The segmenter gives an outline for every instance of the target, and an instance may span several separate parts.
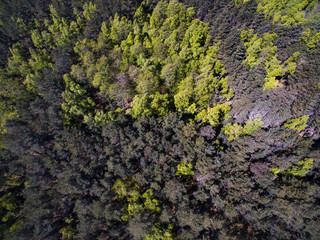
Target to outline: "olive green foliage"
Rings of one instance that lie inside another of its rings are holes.
[[[279,173],[286,175],[298,177],[304,177],[313,167],[314,160],[311,158],[306,158],[300,161],[296,164],[298,166],[294,166],[290,168],[287,170],[283,170],[274,165],[271,169],[271,170],[277,179]]]
[[[195,118],[196,120],[201,121],[205,123],[210,123],[210,125],[214,126],[214,127],[219,125],[220,121],[226,119],[230,117],[228,113],[230,111],[231,107],[229,102],[226,102],[222,104],[219,104],[211,108],[206,109],[197,114]]]
[[[60,16],[56,9],[50,4],[50,19],[45,19],[44,23],[45,27],[43,31],[39,31],[44,26],[39,26],[40,28],[37,32],[36,28],[32,34],[34,35],[32,39],[35,40],[35,45],[40,47],[41,46],[47,46],[51,48],[55,48],[58,46],[64,47],[64,48],[68,46],[75,37],[80,34],[84,26],[84,22],[81,16],[81,13],[74,9],[74,20],[70,22],[66,19]],[[91,2],[88,6],[86,3],[83,7],[84,10],[83,15],[85,18],[90,19],[90,15],[93,10]]]
[[[20,43],[14,44],[10,51],[12,56],[8,60],[7,72],[11,75],[19,75],[29,91],[34,93],[38,93],[37,86],[43,77],[43,71],[49,68],[53,70],[53,65],[49,52],[59,47],[66,48],[70,48],[75,42],[74,51],[80,55],[79,60],[83,61],[82,65],[74,65],[70,74],[65,74],[63,78],[65,82],[65,91],[62,95],[65,101],[62,105],[64,120],[64,124],[69,125],[91,122],[98,124],[115,119],[118,114],[124,110],[114,108],[107,111],[100,109],[94,109],[95,102],[89,95],[85,87],[81,86],[80,82],[85,78],[92,79],[93,85],[99,87],[101,82],[106,80],[108,72],[106,66],[106,56],[98,60],[96,65],[92,65],[93,55],[88,50],[92,48],[98,48],[97,44],[92,40],[85,39],[76,43],[76,39],[82,32],[86,22],[90,22],[92,16],[96,10],[96,6],[90,2],[82,5],[83,13],[74,8],[73,14],[70,21],[65,18],[61,17],[53,5],[50,5],[50,18],[46,19],[40,23],[36,18],[33,24],[30,24],[25,28],[29,30],[33,45],[27,52],[23,49]],[[14,110],[2,116],[1,127],[5,124],[5,119],[12,119],[15,115]],[[116,32],[111,27],[111,38],[117,40],[118,34],[122,34],[121,31]],[[86,77],[83,72],[84,66],[90,68]],[[119,92],[118,89],[111,89],[115,93]],[[21,19],[20,23],[25,25]]]
[[[0,73],[1,119],[1,139],[5,148],[0,148],[0,239],[187,239],[319,239],[320,218],[318,169],[319,101],[317,85],[319,51],[307,52],[307,45],[298,42],[304,31],[302,26],[288,28],[264,20],[262,15],[255,11],[255,1],[246,1],[244,8],[235,8],[233,2],[222,0],[199,0],[173,1],[152,0],[144,2],[133,0],[99,0],[39,1],[35,0],[19,1],[3,0],[0,5],[1,37]],[[251,56],[246,63],[252,67],[241,66],[245,50],[238,33],[249,26],[256,29],[243,35]],[[273,86],[287,85],[275,91],[261,92],[264,73],[273,81]],[[303,110],[313,115],[304,123],[285,122],[288,115],[298,116]],[[289,58],[298,49],[301,53],[299,72],[292,76],[298,55]],[[303,131],[284,128],[284,123],[296,129],[308,124]],[[233,100],[229,83],[236,88],[237,96]],[[245,120],[250,116],[263,116],[264,123],[259,119]],[[318,31],[317,25],[307,24],[310,29]],[[267,30],[269,34],[253,36]],[[14,15],[15,23],[11,23],[10,15]],[[312,14],[307,10],[305,20]],[[286,55],[276,56],[280,51]]]
[[[140,188],[138,184],[136,182],[134,178],[132,178],[125,181],[121,180],[122,179],[117,179],[114,184],[112,188],[112,189],[117,195],[120,199],[125,199],[130,202],[134,202],[138,200],[140,193]]]
[[[53,64],[51,62],[49,54],[47,50],[43,48],[29,48],[29,51],[25,51],[19,43],[15,43],[10,50],[12,56],[8,60],[7,72],[11,75],[20,75],[22,81],[26,86],[28,90],[32,92],[36,92],[36,85],[37,81],[40,81],[43,76],[42,70],[49,68],[53,68]]]
[[[273,19],[273,22],[279,22],[286,26],[294,26],[303,23],[304,17],[305,19],[306,10],[311,10],[317,2],[317,0],[285,0],[281,1],[275,0],[257,0],[258,4],[258,11],[263,11],[267,18]]]
[[[10,120],[18,116],[18,115],[15,109],[14,110],[14,106],[10,106],[9,104],[9,108],[5,101],[1,101],[0,104],[0,134],[5,134],[7,131],[5,125],[7,120]]]
[[[63,93],[63,97],[65,101],[66,102],[62,104],[62,109],[64,113],[64,123],[67,125],[71,124],[71,120],[74,118],[81,119],[82,117],[84,118],[82,121],[86,119],[86,115],[90,109],[92,109],[95,105],[95,101],[86,95],[87,91],[73,80],[70,76],[71,75],[66,74],[65,76],[64,74],[65,85],[66,83],[66,89]]]
[[[185,161],[181,161],[178,165],[177,168],[176,175],[181,176],[187,176],[191,175],[191,177],[194,173],[195,172],[191,169],[193,169],[193,165],[190,163]]]
[[[70,240],[74,239],[74,238],[76,231],[76,230],[72,228],[73,227],[69,225],[65,227],[64,227],[59,230],[59,233],[63,234],[62,235],[62,239],[65,240]]]
[[[275,178],[278,178],[278,174],[282,173],[284,171],[282,170],[276,166],[274,166],[269,170],[274,174]]]
[[[55,8],[50,4],[50,19],[45,19],[44,23],[40,23],[37,19],[35,19],[30,31],[33,47],[27,52],[22,49],[19,43],[16,44],[10,49],[12,57],[8,58],[8,72],[11,74],[20,74],[20,75],[30,91],[36,92],[36,85],[37,81],[40,81],[43,76],[42,70],[49,68],[53,68],[48,50],[58,46],[65,47],[72,41],[75,36],[80,34],[83,23],[79,13],[75,12],[77,20],[69,23],[66,19],[60,17]]]
[[[304,115],[298,118],[292,119],[287,120],[285,124],[284,125],[285,128],[287,128],[298,131],[303,131],[307,126],[307,122],[309,118],[309,116],[308,115]]]
[[[320,46],[319,47],[320,39],[320,32],[314,31],[316,30],[311,30],[310,28],[306,28],[303,33],[303,39],[302,37],[301,41],[307,44],[308,48],[309,51],[318,50]]]
[[[277,37],[276,33],[269,34],[271,33],[264,33],[262,38],[259,38],[257,34],[254,33],[254,29],[251,29],[247,31],[245,30],[241,32],[241,39],[243,42],[245,46],[246,50],[246,58],[243,62],[243,64],[246,64],[251,68],[263,62],[270,61],[275,55],[277,48],[274,44]]]
[[[20,196],[19,197],[19,193],[23,188],[23,184],[26,180],[22,177],[14,174],[10,175],[5,173],[1,178],[1,180],[5,180],[5,182],[1,184],[0,193],[1,193],[0,202],[0,228],[1,232],[0,237],[2,237],[7,231],[11,232],[15,230],[19,226],[22,221],[22,216],[21,218],[20,212],[23,203]]]
[[[311,158],[306,158],[298,162],[297,166],[294,167],[287,171],[286,174],[294,176],[304,177],[313,167],[313,161],[315,161]]]
[[[76,229],[71,225],[74,220],[71,216],[66,218],[65,217],[64,222],[68,225],[60,229],[59,232],[62,236],[62,239],[65,240],[70,240],[75,239]]]
[[[0,135],[7,133],[6,124],[7,121],[18,117],[18,113],[16,107],[17,102],[20,100],[26,100],[25,89],[21,84],[17,78],[7,73],[5,69],[0,68]],[[0,149],[2,146],[1,141],[0,143]],[[19,57],[16,55],[17,59]]]
[[[133,22],[116,14],[108,23],[103,23],[97,41],[90,39],[84,39],[76,43],[74,49],[79,56],[79,64],[73,65],[71,75],[78,81],[89,82],[93,87],[98,89],[101,96],[107,99],[109,104],[104,103],[104,109],[107,113],[116,109],[121,108],[134,118],[138,118],[142,116],[163,115],[171,111],[188,112],[195,115],[194,119],[216,125],[231,108],[224,103],[234,95],[227,82],[226,71],[217,56],[218,44],[214,47],[210,45],[209,25],[193,18],[195,13],[193,9],[174,1],[167,2],[161,1],[152,11],[147,3],[143,2],[137,11]],[[97,113],[92,112],[86,115],[94,118]]]
[[[244,125],[243,130],[243,135],[250,135],[254,132],[261,129],[261,128],[264,124],[264,123],[260,118],[256,118],[252,120],[250,120]]]
[[[229,123],[225,126],[222,129],[225,135],[226,134],[228,137],[228,141],[231,141],[239,137],[247,135],[251,135],[254,132],[258,130],[262,127],[264,123],[260,118],[255,118],[257,119],[250,120],[243,126],[240,125],[236,123],[234,124]]]
[[[117,195],[119,199],[125,202],[126,206],[126,212],[121,216],[122,220],[127,221],[138,213],[144,211],[148,211],[152,213],[156,213],[160,212],[159,204],[157,199],[155,199],[153,193],[152,189],[148,189],[142,194],[139,186],[136,182],[134,178],[129,179],[124,181],[120,179],[117,179],[112,188],[112,189]]]
[[[83,16],[88,20],[92,19],[91,18],[91,15],[97,10],[96,5],[91,2],[87,3],[86,2],[83,6]]]
[[[13,174],[14,175],[9,175],[5,173],[4,176],[6,179],[6,184],[9,186],[14,186],[18,187],[22,185],[25,181],[25,179],[24,179],[20,176]]]
[[[145,238],[145,240],[173,240],[173,232],[172,234],[173,226],[169,224],[167,228],[162,227],[159,223],[156,223],[155,226],[152,227],[149,233]]]
[[[300,53],[299,52],[295,52],[291,57],[282,64],[281,63],[277,58],[276,54],[270,61],[266,61],[265,65],[266,71],[266,76],[265,80],[266,80],[263,86],[263,90],[269,89],[273,89],[278,86],[282,86],[279,80],[277,79],[280,79],[289,74],[293,74],[295,72],[296,66],[296,61]]]
[[[21,76],[29,91],[37,92],[36,86],[38,81],[40,81],[43,76],[43,71],[47,68],[53,68],[53,66],[48,49],[53,49],[59,46],[66,48],[76,36],[80,34],[83,28],[84,23],[80,12],[74,10],[74,17],[76,20],[69,22],[66,18],[60,17],[56,9],[50,4],[50,19],[45,19],[42,23],[35,19],[33,24],[29,24],[28,28],[33,43],[33,47],[30,47],[28,51],[23,50],[20,43],[14,44],[10,51],[12,56],[8,60],[8,73]],[[91,12],[87,8],[86,17],[89,17]],[[20,20],[21,24],[25,25],[22,20]]]
[[[243,132],[243,127],[240,125],[236,123],[234,124],[229,123],[225,126],[224,126],[222,130],[223,130],[224,134],[226,134],[228,137],[228,141],[231,141],[241,136]]]
[[[248,2],[252,0],[235,0],[235,5],[238,6],[239,6]]]
[[[278,22],[283,25],[291,27],[299,24],[304,23],[306,14],[306,12],[312,10],[318,1],[316,0],[281,0],[283,1],[275,0],[255,0],[258,4],[257,11],[265,13],[266,18],[272,19],[273,23]],[[244,4],[250,0],[235,0],[235,4],[238,6]]]
[[[296,68],[296,62],[298,57],[300,53],[296,52],[289,58],[283,63],[277,59],[277,53],[276,55],[277,47],[273,45],[277,37],[277,34],[264,33],[262,38],[259,38],[257,34],[255,34],[253,29],[249,29],[251,30],[241,32],[241,39],[245,45],[246,51],[246,58],[243,62],[243,64],[247,64],[251,68],[264,62],[266,73],[265,82],[263,86],[263,90],[269,89],[273,89],[278,86],[282,86],[281,80],[288,75],[294,73]]]

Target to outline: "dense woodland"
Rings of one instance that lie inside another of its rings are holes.
[[[0,187],[0,239],[111,239],[143,239],[150,240],[191,239],[320,239],[320,3],[316,0],[145,0],[0,0]]]

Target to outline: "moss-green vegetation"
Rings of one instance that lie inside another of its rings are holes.
[[[112,188],[112,189],[117,195],[119,199],[125,202],[126,206],[126,212],[121,216],[122,220],[127,221],[138,213],[146,210],[153,213],[156,213],[160,211],[158,200],[154,198],[154,195],[152,189],[148,189],[142,194],[139,186],[136,182],[134,178],[129,179],[124,181],[120,179],[117,179]]]
[[[306,28],[303,33],[303,37],[302,37],[301,41],[307,44],[309,52],[310,51],[315,50],[319,50],[320,46],[319,44],[320,42],[320,32],[316,32],[315,30],[311,30],[310,28]]]
[[[23,52],[18,44],[11,49],[12,56],[9,60],[9,68],[12,73],[21,75],[30,91],[37,92],[36,85],[41,80],[43,72],[48,68],[54,68],[47,49],[65,48],[73,47],[75,52],[79,57],[79,62],[71,67],[71,72],[64,77],[66,84],[66,89],[63,95],[65,102],[62,106],[65,124],[83,123],[92,121],[98,124],[104,121],[114,120],[114,115],[122,109],[135,118],[154,115],[163,115],[170,111],[190,112],[199,120],[217,123],[218,119],[210,120],[214,107],[222,104],[233,96],[233,92],[229,87],[227,82],[226,71],[217,56],[218,44],[214,47],[209,45],[211,37],[209,33],[209,25],[194,18],[194,10],[176,1],[159,3],[152,12],[149,5],[145,3],[137,11],[135,21],[131,21],[117,14],[107,22],[103,23],[97,40],[86,38],[76,41],[77,36],[82,33],[84,25],[91,21],[91,16],[96,12],[96,6],[90,2],[84,4],[82,13],[75,9],[72,17],[68,20],[60,15],[54,7],[50,5],[50,17],[42,23],[38,21],[28,26],[33,43],[33,47],[27,52]],[[87,90],[90,87],[97,88],[100,99],[106,99],[99,110],[94,109],[94,101]],[[71,85],[80,89],[82,91],[72,91]],[[81,87],[81,83],[87,87]],[[218,114],[224,114],[223,110]]]
[[[243,126],[240,125],[236,123],[234,124],[229,123],[225,126],[222,129],[225,135],[226,134],[228,137],[228,141],[231,141],[239,137],[247,135],[251,135],[254,132],[258,130],[262,127],[264,123],[260,118],[255,118],[257,119],[250,120]]]
[[[266,17],[273,20],[273,23],[278,22],[283,25],[291,27],[303,23],[305,20],[306,12],[308,12],[314,8],[318,1],[316,0],[280,0],[282,1],[276,0],[255,0],[258,4],[257,10],[264,13]],[[235,0],[235,4],[238,6],[250,1],[248,0]]]
[[[63,240],[70,240],[74,239],[74,238],[76,231],[76,230],[72,228],[73,227],[69,225],[65,227],[64,227],[59,230],[59,233],[61,233],[62,237]]]
[[[247,64],[250,68],[252,68],[257,65],[264,62],[269,61],[274,57],[277,50],[277,46],[274,46],[275,41],[277,38],[277,34],[275,33],[269,34],[271,33],[265,33],[264,32],[263,37],[259,38],[257,34],[254,33],[254,29],[251,29],[247,31],[245,30],[241,32],[241,39],[243,42],[245,46],[246,50],[246,58],[243,62],[243,64]]]
[[[264,90],[269,89],[273,89],[278,86],[282,85],[280,81],[282,78],[286,76],[295,72],[297,59],[300,53],[299,52],[295,52],[291,57],[282,64],[281,63],[277,58],[276,54],[270,61],[266,61],[265,65],[266,73],[265,84],[264,82],[263,88]]]
[[[145,238],[145,240],[173,240],[173,232],[172,234],[173,226],[171,225],[167,225],[169,226],[165,228],[163,227],[158,223],[159,224],[155,224],[155,226],[151,228],[150,232]]]
[[[0,237],[4,236],[7,232],[11,232],[15,230],[21,223],[23,219],[20,214],[22,207],[23,201],[20,194],[23,188],[23,184],[25,181],[23,177],[14,174],[10,175],[5,173],[0,179],[6,181],[1,184],[0,191],[1,196],[0,199]]]
[[[193,165],[190,163],[185,161],[181,161],[178,165],[177,168],[176,175],[181,176],[190,176],[191,174],[191,177],[194,173],[193,169]]]
[[[17,112],[13,109],[7,106],[6,103],[7,102],[1,101],[0,104],[0,134],[5,134],[7,131],[5,127],[7,120],[10,120],[18,116]]]
[[[14,48],[10,49],[13,55],[12,58],[9,58],[8,62],[8,66],[5,68],[0,67],[0,136],[7,133],[6,125],[7,121],[17,118],[18,116],[16,105],[19,100],[27,100],[26,93],[25,95],[26,90],[24,86],[21,86],[20,81],[16,75],[20,73],[15,67],[20,68],[17,66],[9,65],[10,64],[15,64],[11,60],[15,58],[16,63],[22,61],[21,56],[15,51]],[[3,147],[0,139],[0,148]],[[19,46],[17,44],[13,46]],[[22,66],[19,67],[23,68]]]
[[[275,178],[278,178],[278,174],[279,174],[283,172],[284,171],[279,168],[280,167],[275,166],[271,166],[273,167],[269,170],[274,174]]]
[[[13,174],[14,175],[9,175],[5,173],[4,176],[6,179],[6,184],[9,186],[13,186],[18,187],[22,185],[25,181],[25,179],[20,176]]]
[[[3,146],[0,150],[0,240],[31,239],[120,239],[186,239],[319,239],[320,212],[319,199],[320,184],[318,179],[319,95],[318,89],[319,61],[317,33],[319,21],[311,22],[318,5],[307,11],[302,24],[291,28],[272,23],[256,10],[257,3],[252,0],[237,0],[244,7],[234,7],[233,2],[223,0],[149,1],[123,0],[13,1],[5,0],[0,2],[0,132]],[[310,118],[284,119],[289,115],[300,117],[303,111],[310,114]],[[265,76],[265,89],[278,88],[274,91],[261,92]],[[306,44],[299,43],[299,38],[304,35]],[[236,98],[230,88],[231,84],[236,92]]]
[[[287,128],[298,131],[303,131],[307,126],[307,122],[309,118],[309,116],[308,115],[304,115],[302,116],[294,119],[290,119],[285,122],[284,127]]]
[[[235,0],[235,4],[238,6],[239,6],[248,2],[252,0]]]
[[[267,18],[273,19],[273,22],[279,22],[284,25],[288,26],[292,26],[297,25],[302,23],[305,17],[306,11],[312,9],[317,2],[317,0],[285,0],[281,1],[275,0],[258,0],[258,11],[263,11]]]
[[[75,9],[73,15],[70,20],[60,16],[56,9],[50,4],[50,17],[42,22],[36,21],[28,27],[33,45],[26,52],[19,43],[13,46],[8,64],[8,70],[10,74],[20,74],[29,91],[38,92],[37,86],[42,77],[43,73],[54,66],[49,51],[60,48],[72,48],[78,56],[78,63],[71,66],[71,71],[64,75],[65,84],[64,101],[62,108],[64,115],[64,124],[69,125],[92,122],[99,124],[115,119],[119,112],[125,112],[134,118],[138,118],[142,116],[163,115],[171,111],[187,112],[193,114],[196,120],[209,123],[216,126],[231,108],[225,103],[234,95],[227,82],[227,73],[221,61],[217,59],[218,43],[214,46],[210,46],[209,25],[199,20],[194,18],[194,10],[176,1],[160,2],[151,12],[150,5],[145,3],[137,10],[136,19],[132,21],[117,14],[107,22],[103,22],[101,29],[96,40],[89,38],[82,38],[76,41],[77,37],[82,34],[84,26],[91,22],[91,16],[96,12],[96,6],[90,2],[84,4],[82,13]],[[98,92],[93,96],[92,91]],[[94,107],[100,105],[99,109]]]
[[[59,231],[59,232],[62,236],[62,239],[65,240],[70,240],[75,239],[75,235],[77,231],[76,230],[71,224],[74,222],[74,218],[71,216],[64,218],[65,225],[66,224],[68,225],[64,227],[62,227]]]
[[[278,175],[278,174],[282,174],[291,176],[300,177],[304,177],[313,167],[314,160],[311,158],[305,158],[297,163],[296,166],[293,166],[287,170],[283,170],[274,165],[271,169],[271,171],[277,179]]]
[[[304,177],[313,167],[313,162],[315,161],[311,158],[306,158],[298,162],[297,166],[293,167],[289,170],[286,173],[286,174],[294,176]]]
[[[194,10],[186,7],[176,1],[169,2],[160,2],[150,14],[133,22],[117,15],[110,19],[110,23],[103,23],[97,42],[91,39],[84,39],[76,43],[74,50],[79,56],[80,63],[72,66],[71,76],[78,82],[86,81],[99,91],[100,96],[109,100],[109,104],[104,103],[105,119],[109,120],[108,113],[113,112],[118,108],[123,109],[134,118],[138,118],[142,116],[163,115],[171,111],[188,112],[195,115],[195,119],[215,125],[219,124],[219,120],[229,111],[230,107],[226,105],[225,101],[233,97],[233,92],[229,87],[227,82],[226,71],[217,56],[218,44],[214,47],[209,45],[210,41],[209,26],[194,18]],[[80,110],[69,114],[70,110],[65,107],[63,109],[66,114],[66,123],[81,118],[88,120],[88,116],[96,119],[97,112]],[[137,16],[148,10],[147,4],[137,10]],[[70,102],[70,97],[65,97],[66,103]],[[84,92],[82,99],[89,99]],[[74,93],[74,99],[78,98],[77,93]]]
[[[64,113],[64,122],[66,125],[71,124],[71,120],[75,118],[81,119],[83,117],[85,120],[86,115],[90,109],[95,106],[95,103],[93,99],[89,97],[87,97],[87,93],[86,89],[82,87],[73,80],[68,74],[64,75],[64,80],[66,85],[66,89],[63,93],[63,97],[65,101],[66,102],[62,104],[62,109]]]
[[[289,58],[283,63],[277,59],[277,53],[276,55],[277,47],[273,45],[277,37],[277,34],[273,33],[274,34],[264,33],[263,38],[259,38],[257,34],[255,34],[253,29],[249,29],[251,30],[241,32],[241,39],[245,45],[246,51],[246,58],[243,62],[243,64],[247,64],[250,68],[252,68],[257,65],[264,63],[266,72],[265,82],[263,86],[263,90],[269,89],[273,89],[278,86],[282,86],[281,80],[286,77],[286,76],[295,72],[297,59],[300,53],[296,52]]]
[[[236,123],[234,124],[229,123],[225,126],[224,126],[222,130],[223,130],[224,134],[226,134],[228,137],[228,141],[231,141],[241,136],[243,132],[243,127],[240,125]]]

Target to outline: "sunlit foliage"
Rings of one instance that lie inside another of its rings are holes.
[[[245,45],[246,51],[246,59],[242,62],[252,68],[257,65],[264,63],[266,72],[265,82],[263,86],[263,90],[270,89],[274,89],[275,87],[282,86],[281,80],[286,77],[286,76],[295,72],[297,59],[300,53],[296,52],[287,60],[283,63],[278,60],[276,52],[277,48],[274,44],[277,37],[277,34],[264,33],[263,37],[259,38],[257,34],[255,34],[253,29],[249,29],[251,30],[241,32],[241,39]]]

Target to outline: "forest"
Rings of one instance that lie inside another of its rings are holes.
[[[58,0],[0,0],[0,240],[40,239],[49,240],[95,239],[100,240],[222,240],[263,239],[267,240],[320,239],[320,2],[315,0]]]

